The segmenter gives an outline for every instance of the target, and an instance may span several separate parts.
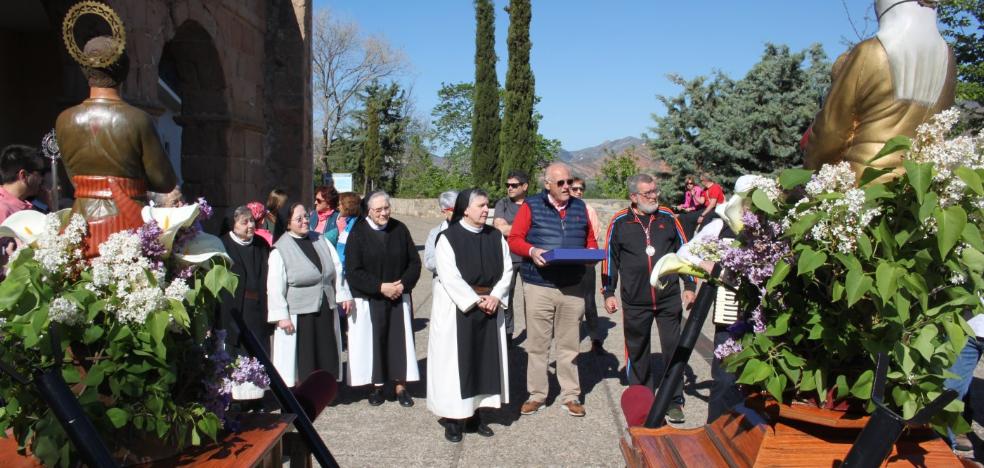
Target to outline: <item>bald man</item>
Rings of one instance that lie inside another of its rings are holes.
[[[584,265],[548,265],[542,257],[546,251],[558,248],[598,248],[594,227],[590,223],[585,202],[571,197],[570,188],[574,181],[569,168],[563,163],[554,163],[546,168],[543,182],[545,191],[528,197],[515,216],[508,240],[510,251],[522,258],[520,273],[523,279],[526,302],[527,336],[525,346],[528,356],[527,384],[530,397],[521,407],[522,415],[531,415],[543,408],[548,392],[547,368],[551,337],[555,340],[557,377],[561,392],[558,399],[570,415],[580,418],[586,414],[581,402],[578,370],[575,361],[579,353],[579,328],[585,309],[581,283],[586,270]]]

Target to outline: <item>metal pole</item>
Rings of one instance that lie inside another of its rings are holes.
[[[118,466],[101,439],[97,430],[86,416],[83,409],[61,375],[61,369],[56,368],[45,371],[37,371],[34,376],[34,383],[42,397],[52,410],[60,424],[78,451],[84,463],[89,466],[99,468],[114,468]]]
[[[232,315],[239,329],[241,342],[248,352],[263,365],[270,379],[271,389],[281,404],[284,411],[295,414],[294,425],[319,464],[323,467],[335,468],[339,466],[317,432],[308,416],[276,370],[260,342],[247,326],[240,311],[233,310]]]
[[[691,355],[703,325],[707,317],[715,296],[718,287],[706,281],[701,287],[670,362],[665,369],[663,377],[645,422],[645,428],[661,428],[665,423],[664,417],[672,401],[676,388],[682,384],[685,367]]]

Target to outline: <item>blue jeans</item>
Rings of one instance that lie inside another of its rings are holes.
[[[947,379],[944,383],[944,388],[956,390],[959,393],[957,399],[962,400],[968,392],[974,375],[974,371],[981,356],[984,351],[984,338],[973,337],[969,337],[967,343],[960,352],[956,361],[950,370],[951,373],[957,374],[960,378],[952,379]],[[955,438],[955,434],[948,427],[947,431],[950,444],[953,448]]]

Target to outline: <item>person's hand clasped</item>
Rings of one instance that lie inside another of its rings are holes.
[[[547,263],[542,256],[545,251],[546,250],[535,247],[531,249],[530,256],[534,264],[539,267],[545,266]]]
[[[493,296],[481,296],[478,305],[479,309],[483,311],[487,315],[492,315],[496,313],[500,304],[499,299]]]
[[[346,315],[351,315],[351,314],[354,310],[354,301],[350,300],[339,303],[339,305],[343,311]]]
[[[381,294],[391,300],[395,300],[401,296],[403,292],[403,286],[400,280],[389,283],[381,283],[380,290]]]
[[[290,319],[283,319],[278,321],[277,326],[279,329],[283,330],[286,334],[291,335],[295,332],[295,327]]]
[[[682,303],[684,310],[691,310],[693,306],[695,299],[695,292],[693,291],[685,290],[682,295]]]

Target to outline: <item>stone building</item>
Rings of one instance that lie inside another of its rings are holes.
[[[186,198],[204,196],[220,210],[255,199],[265,201],[267,193],[276,186],[287,190],[292,200],[310,201],[312,190],[310,35],[312,6],[310,0],[107,0],[125,22],[131,70],[123,89],[124,99],[154,116],[163,142],[180,177]],[[88,94],[87,82],[61,42],[61,21],[75,0],[15,0],[0,3],[0,147],[13,143],[39,145],[41,137],[53,127],[56,116],[64,109],[83,101]],[[97,18],[85,16],[75,31],[81,45],[104,25]]]

